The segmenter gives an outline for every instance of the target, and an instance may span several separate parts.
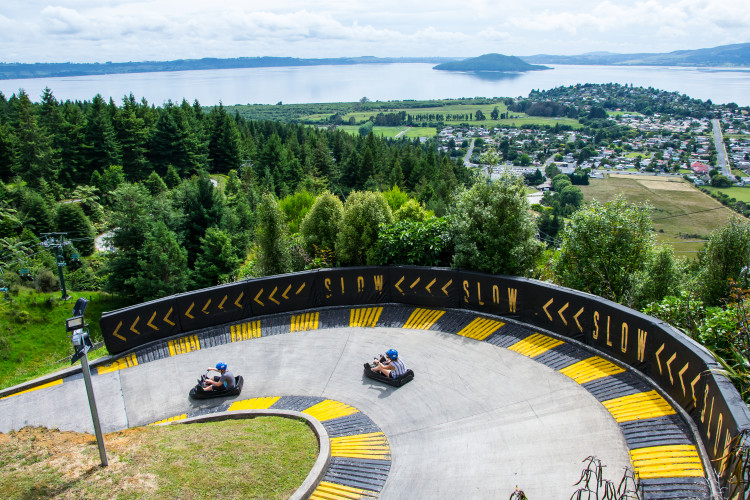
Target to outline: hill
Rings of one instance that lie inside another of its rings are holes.
[[[549,69],[548,67],[544,66],[530,64],[514,56],[508,56],[495,53],[490,53],[478,57],[455,61],[450,61],[439,64],[433,68],[437,70],[454,71],[495,72],[520,72]]]
[[[665,66],[735,67],[750,67],[750,43],[742,43],[695,50],[682,50],[665,53],[648,53],[618,54],[603,52],[595,52],[578,55],[566,56],[543,54],[520,58],[527,63],[568,64],[573,65],[642,65]]]

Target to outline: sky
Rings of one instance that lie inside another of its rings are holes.
[[[276,0],[3,0],[0,4],[0,62],[105,62],[270,56],[283,56],[307,58],[356,56],[407,57],[439,56],[472,57],[491,52],[520,56],[543,54],[569,55],[603,51],[619,53],[664,52],[750,42],[750,9],[746,0],[526,0],[522,2],[506,0],[368,0]]]

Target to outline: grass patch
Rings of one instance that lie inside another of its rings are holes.
[[[741,201],[746,203],[750,203],[750,188],[741,187],[718,188],[710,186],[701,186],[713,193],[723,193],[731,198],[735,198],[737,201]]]
[[[17,296],[9,295],[7,300],[0,300],[0,388],[12,386],[69,366],[70,362],[66,358],[74,352],[69,337],[65,330],[65,320],[71,316],[74,303],[81,296],[89,300],[89,304],[84,315],[93,341],[98,342],[102,340],[99,320],[103,312],[120,308],[127,305],[123,300],[101,292],[68,292],[72,299],[67,301],[62,301],[59,292],[47,293],[39,293],[30,289],[21,288]],[[89,351],[89,360],[108,354],[103,348],[96,351]]]
[[[648,176],[624,176],[610,175],[602,179],[591,179],[589,186],[580,186],[586,202],[596,199],[605,203],[621,193],[631,203],[648,203],[653,207],[652,216],[654,228],[657,233],[659,242],[672,245],[677,255],[695,257],[695,252],[703,247],[703,243],[695,240],[704,239],[714,230],[725,223],[734,212],[680,178],[672,178]],[[699,237],[686,239],[683,235],[696,235]]]
[[[429,138],[435,136],[437,132],[436,128],[432,127],[412,127],[404,133],[404,137],[414,139],[414,138],[425,137]]]
[[[107,468],[101,468],[95,438],[87,434],[27,427],[19,431],[0,435],[0,490],[7,499],[74,498],[110,498],[125,499],[148,498],[252,498],[275,499],[287,498],[301,485],[317,458],[318,445],[314,435],[304,421],[275,417],[259,417],[254,419],[236,420],[199,424],[141,427],[104,435],[109,464]]]

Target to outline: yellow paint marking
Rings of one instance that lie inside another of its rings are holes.
[[[542,354],[564,343],[563,341],[544,335],[536,333],[512,345],[508,349],[528,357],[533,358]]]
[[[673,407],[654,390],[648,392],[638,393],[609,400],[603,402],[603,404],[612,415],[618,423],[653,418],[675,414],[676,412]]]
[[[288,300],[289,299],[288,294],[292,287],[291,283],[285,290],[282,294],[282,297],[286,300]]]
[[[8,398],[22,394],[58,385],[62,385],[63,381],[62,379],[58,379],[53,381],[28,389],[0,398],[0,399],[4,399]]]
[[[630,450],[634,471],[640,479],[679,477],[704,477],[703,467],[695,446],[691,445],[667,445]]]
[[[657,362],[659,370],[659,373],[662,374],[662,369],[661,362],[659,357],[661,353],[664,349],[665,348],[665,344],[661,344],[663,345],[656,351],[655,355]]]
[[[296,295],[300,294],[303,289],[305,288],[306,284],[304,281],[301,286],[299,288],[295,293],[295,295]]]
[[[387,440],[385,436],[382,432],[363,434],[338,437],[330,439],[332,457],[356,458],[378,460],[391,460],[390,448]]]
[[[291,315],[290,332],[315,330],[318,329],[319,319],[319,311],[314,313],[306,313],[298,315]]]
[[[435,277],[425,288],[427,292],[431,294],[431,287],[436,283],[437,279]]]
[[[561,318],[562,319],[565,326],[567,326],[567,321],[563,315],[563,312],[569,307],[569,303],[566,303],[562,308],[558,310],[558,313]]]
[[[191,319],[194,319],[194,316],[190,314],[192,310],[195,305],[195,302],[192,302],[187,311],[185,312],[185,316]]]
[[[350,314],[350,327],[375,327],[380,317],[384,307],[372,307],[370,308],[361,308],[351,309]]]
[[[204,314],[209,314],[209,312],[207,310],[207,309],[212,301],[212,300],[210,297],[204,306],[201,310]]]
[[[237,299],[236,299],[234,303],[238,308],[242,308],[243,307],[240,302],[243,296],[244,296],[244,292],[241,292]]]
[[[686,389],[683,378],[684,374],[687,370],[689,366],[689,362],[687,362],[682,369],[678,372],[683,392],[683,395],[686,396]]]
[[[137,316],[135,320],[132,325],[131,324],[130,331],[131,331],[139,335],[140,335],[140,332],[135,328],[140,319],[140,316]]]
[[[118,325],[113,333],[113,337],[114,336],[122,340],[122,341],[126,341],[126,338],[118,334],[119,329],[122,327],[122,322],[121,320],[118,324]]]
[[[255,295],[254,301],[263,307],[264,307],[264,303],[261,301],[259,299],[263,291],[263,289],[262,287],[256,296]]]
[[[183,420],[187,418],[187,414],[183,414],[176,416],[172,417],[155,422],[148,425],[157,425],[175,421]]]
[[[154,319],[156,316],[156,312],[155,310],[151,317],[147,323],[147,326],[151,327],[153,329],[158,331],[159,329],[152,323]]]
[[[577,383],[582,384],[608,376],[618,374],[624,372],[624,368],[616,365],[598,356],[593,357],[583,360],[560,370],[560,373],[566,375],[576,381]]]
[[[584,309],[583,307],[574,315],[574,319],[580,331],[583,332],[583,329],[579,321],[578,320],[579,316],[583,313]]]
[[[548,312],[547,308],[552,304],[554,299],[552,297],[543,307],[543,309],[550,321],[553,321],[553,319],[549,312]]]
[[[355,408],[340,402],[332,400],[324,400],[302,412],[322,422],[323,421],[334,419],[360,412]]]
[[[413,289],[421,280],[421,278],[419,277],[410,285],[410,289]]]
[[[194,351],[200,350],[199,340],[197,335],[193,335],[173,340],[168,342],[169,351],[171,356],[188,353]]]
[[[449,294],[447,290],[447,289],[452,283],[452,279],[450,279],[441,289],[447,297]]]
[[[130,355],[120,358],[109,364],[97,367],[98,374],[108,373],[138,365],[136,354],[132,353]]]
[[[394,286],[403,296],[403,291],[400,287],[399,285],[404,281],[405,277],[403,275],[401,278]]]
[[[225,295],[218,306],[218,309],[223,310],[223,306],[228,297],[228,295]]]
[[[355,488],[339,484],[325,481],[321,481],[315,490],[311,493],[310,500],[336,500],[341,499],[348,500],[378,498],[378,492],[364,489]]]
[[[243,341],[261,337],[261,331],[260,320],[244,323],[237,325],[231,325],[230,329],[232,342]]]
[[[426,330],[430,329],[445,312],[446,311],[416,308],[404,325],[404,328],[411,329],[422,329]]]
[[[496,320],[478,317],[473,320],[465,327],[456,334],[477,340],[484,340],[497,330],[504,325],[504,323]]]
[[[173,311],[173,309],[171,306],[169,310],[163,320],[167,323],[171,325],[171,326],[175,326],[175,323],[169,319],[169,317]]]
[[[280,305],[280,302],[274,298],[275,293],[278,291],[278,286],[276,286],[268,297],[268,299],[275,303],[275,304]]]
[[[259,397],[235,402],[230,405],[228,411],[249,410],[257,410],[268,409],[280,399],[280,397]]]

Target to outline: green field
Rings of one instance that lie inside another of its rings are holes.
[[[580,186],[586,202],[595,199],[601,202],[609,201],[619,194],[623,194],[630,203],[648,203],[653,207],[652,218],[658,242],[671,244],[677,255],[695,257],[697,251],[704,246],[703,240],[714,230],[725,223],[734,212],[682,179],[675,177],[636,176],[632,175],[622,176],[612,174],[604,179],[591,179],[589,186]]]
[[[377,126],[373,128],[373,132],[376,136],[388,138],[395,138],[400,132],[404,132],[403,137],[412,139],[420,137],[425,137],[429,138],[437,134],[437,130],[433,127],[410,127],[405,126],[393,127]],[[336,128],[342,130],[350,134],[355,135],[359,134],[359,130],[360,126],[343,125]]]
[[[750,203],[750,187],[739,187],[721,188],[717,188],[709,186],[704,186],[704,188],[713,193],[717,193],[720,192],[725,194],[731,198],[735,198],[737,201],[741,201],[746,203]]]

